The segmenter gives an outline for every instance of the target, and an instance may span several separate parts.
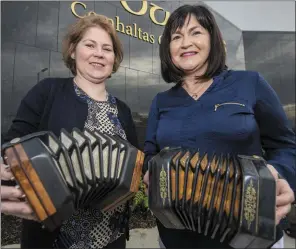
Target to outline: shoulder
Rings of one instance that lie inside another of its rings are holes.
[[[251,80],[255,82],[258,81],[259,75],[259,73],[255,71],[247,70],[230,70],[226,73],[225,77],[226,81],[228,78],[232,78],[236,80],[246,81],[250,81]]]
[[[116,102],[117,108],[121,110],[123,112],[130,112],[131,110],[129,106],[123,101],[116,97],[113,98],[117,101]]]
[[[226,86],[230,86],[236,89],[243,89],[252,91],[256,91],[255,90],[259,82],[266,82],[259,72],[255,71],[247,70],[228,70],[226,73],[222,73],[223,81],[223,85]]]
[[[68,85],[69,85],[70,82],[72,82],[72,78],[44,78],[35,85],[29,90],[29,92],[33,92],[37,94],[47,93],[54,87],[55,89],[62,88]]]
[[[154,97],[152,101],[152,104],[155,104],[157,106],[164,104],[168,104],[169,102],[173,101],[174,97],[178,96],[178,90],[179,86],[176,84],[167,90],[157,93]]]

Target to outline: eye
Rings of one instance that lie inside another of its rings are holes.
[[[195,31],[194,30],[193,35],[197,35],[202,33],[199,31]]]
[[[94,48],[94,45],[92,44],[86,44],[86,46],[90,48]]]
[[[172,40],[176,40],[180,38],[180,36],[178,35],[176,35],[172,37]]]
[[[111,51],[109,52],[114,51],[111,49],[113,48],[107,47],[103,49],[106,51]]]

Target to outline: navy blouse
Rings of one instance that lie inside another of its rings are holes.
[[[192,148],[207,152],[212,152],[264,156],[268,163],[274,166],[282,176],[286,178],[292,188],[296,190],[296,170],[295,161],[296,157],[295,146],[295,135],[291,127],[277,95],[270,85],[257,72],[245,71],[235,71],[227,70],[214,78],[214,82],[198,100],[194,100],[181,86],[177,85],[166,91],[158,94],[153,100],[148,120],[146,139],[144,147],[145,156],[145,170],[147,170],[148,161],[163,148],[167,146],[181,146],[185,148]]]

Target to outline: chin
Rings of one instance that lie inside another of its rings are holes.
[[[185,72],[192,72],[196,70],[197,66],[193,67],[192,66],[190,67],[182,67],[181,70]]]
[[[106,80],[107,78],[107,76],[103,75],[97,76],[99,75],[91,75],[88,77],[91,82],[97,84],[102,82]]]

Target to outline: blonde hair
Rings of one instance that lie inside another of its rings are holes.
[[[85,33],[89,28],[98,26],[105,30],[110,36],[113,44],[113,48],[115,56],[115,59],[113,67],[113,74],[117,71],[123,59],[123,50],[122,45],[118,37],[117,33],[109,19],[105,15],[90,15],[80,19],[73,25],[69,29],[63,40],[62,46],[62,50],[63,60],[65,64],[71,71],[73,75],[76,75],[76,65],[75,61],[71,56],[80,40],[81,40]]]

